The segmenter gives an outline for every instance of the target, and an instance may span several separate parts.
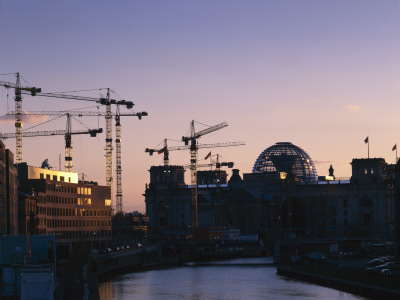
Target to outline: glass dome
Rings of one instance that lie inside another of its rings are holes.
[[[263,173],[278,174],[282,172],[289,174],[293,174],[300,182],[312,183],[317,182],[318,178],[317,172],[314,164],[310,156],[304,150],[289,142],[279,142],[268,148],[261,153],[257,159],[253,167],[252,173]]]

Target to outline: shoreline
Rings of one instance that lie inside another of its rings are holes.
[[[277,265],[277,274],[298,280],[316,284],[359,295],[365,297],[372,299],[400,299],[400,290],[397,290],[382,286],[376,284],[381,281],[374,280],[374,275],[366,274],[372,277],[371,278],[370,282],[362,282],[361,277],[344,270],[343,271],[342,275],[347,275],[340,278],[333,272],[329,275],[317,264],[307,266],[310,268],[302,268],[305,264],[294,264],[292,265]],[[349,279],[350,276],[353,279]]]

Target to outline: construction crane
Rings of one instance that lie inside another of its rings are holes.
[[[121,127],[120,116],[137,116],[140,121],[142,117],[148,115],[147,112],[141,112],[130,114],[120,114],[120,105],[117,104],[115,118],[115,127],[116,135],[115,139],[116,149],[116,189],[117,187],[116,196],[116,213],[123,213],[123,206],[122,183],[122,165],[121,144]]]
[[[67,123],[67,130],[38,131],[31,132],[27,131],[23,131],[21,135],[25,137],[50,136],[63,135],[65,136],[65,143],[66,163],[65,167],[67,172],[72,172],[72,158],[71,152],[72,150],[71,135],[86,134],[90,134],[91,137],[96,137],[97,134],[102,133],[102,128],[85,130],[71,131],[71,125]],[[0,139],[14,138],[16,137],[16,133],[0,133]]]
[[[152,156],[155,152],[159,154],[164,154],[164,158],[163,159],[165,168],[169,166],[169,151],[181,150],[185,150],[190,149],[190,145],[180,146],[176,146],[168,147],[167,140],[168,139],[164,139],[164,146],[161,148],[147,148],[146,147],[145,152]],[[236,146],[245,145],[245,143],[243,142],[228,142],[224,143],[204,144],[197,144],[197,148],[199,149],[206,148],[227,147],[232,146]],[[210,166],[209,164],[206,166]]]
[[[112,116],[115,116],[116,128],[116,140],[115,138],[116,146],[116,184],[117,188],[116,199],[116,209],[117,213],[123,211],[122,188],[122,178],[121,155],[121,129],[120,116],[137,116],[140,121],[143,116],[147,116],[149,114],[143,110],[143,112],[127,113],[120,113],[120,109],[117,103],[117,109],[115,114],[111,113]],[[87,116],[106,116],[108,112],[75,111],[31,111],[27,112],[23,112],[23,115],[57,115],[80,116],[78,117]],[[14,114],[14,112],[10,112],[7,114]],[[67,159],[66,162],[67,165]]]
[[[23,131],[22,134],[23,137],[28,137],[47,136],[66,135],[67,133],[68,135],[67,130],[54,130],[50,131]],[[80,134],[90,134],[92,138],[93,137],[97,137],[95,136],[99,133],[102,133],[102,128],[98,128],[100,129],[79,130],[75,131],[71,131],[69,134],[73,135]],[[16,134],[14,133],[0,133],[0,139],[2,139],[15,138]]]
[[[71,135],[73,134],[77,134],[72,132],[71,117],[72,116],[68,113],[66,114],[67,118],[66,128],[65,141],[65,171],[68,172],[72,172],[72,166],[73,168],[72,161],[72,140]],[[91,137],[96,137],[97,133],[102,133],[102,128],[91,130],[90,130],[86,132],[81,132],[90,134]]]
[[[184,136],[183,135],[182,140],[185,144],[185,145],[190,146],[190,155],[191,157],[190,162],[191,168],[190,166],[191,172],[191,183],[192,185],[196,185],[197,180],[196,176],[197,162],[198,144],[197,140],[204,135],[217,131],[229,125],[225,122],[221,123],[198,132],[195,131],[194,120],[191,121],[190,130],[190,135],[188,136]],[[189,144],[190,141],[190,145]]]
[[[195,131],[194,122],[192,119],[190,129],[190,135],[185,137],[185,136],[182,137],[182,141],[185,142],[185,146],[168,147],[167,143],[167,139],[164,139],[164,146],[158,149],[154,149],[146,148],[145,152],[149,153],[149,155],[153,155],[155,151],[159,154],[164,154],[164,166],[167,168],[169,164],[169,151],[178,150],[185,150],[189,149],[191,158],[190,161],[191,178],[192,192],[192,228],[198,228],[197,196],[197,157],[198,149],[205,148],[225,147],[232,146],[240,146],[246,144],[243,142],[229,142],[225,143],[203,144],[198,144],[198,139],[203,136],[228,126],[227,122],[224,122],[197,132]]]
[[[220,159],[220,155],[218,154],[216,154],[216,161],[213,161],[211,156],[211,152],[206,156],[205,161],[209,156],[210,158],[210,163],[208,164],[197,165],[200,167],[206,167],[211,166],[211,169],[214,165],[215,166],[217,171],[219,171],[221,167],[226,166],[229,168],[233,168],[234,164],[233,162],[220,162],[219,157]]]
[[[0,81],[0,86],[4,86],[6,88],[14,88],[15,92],[15,125],[16,133],[15,131],[16,145],[16,164],[22,163],[22,129],[23,125],[22,118],[22,93],[27,93],[31,95],[31,96],[35,96],[37,93],[41,92],[41,88],[31,87],[25,86],[21,86],[20,79],[20,74],[16,72],[16,84],[10,82]]]
[[[116,135],[115,139],[116,149],[116,185],[117,189],[116,194],[116,212],[118,213],[122,213],[123,211],[122,187],[122,172],[121,151],[121,131],[120,116],[120,112],[119,105],[117,105],[115,119],[116,124],[115,127]]]
[[[105,149],[106,165],[106,185],[110,187],[111,193],[111,199],[112,201],[113,189],[112,164],[112,118],[111,105],[121,105],[126,107],[130,109],[134,106],[133,102],[124,100],[116,100],[110,98],[110,90],[111,89],[107,88],[107,96],[98,98],[84,96],[80,96],[62,93],[49,93],[37,92],[36,95],[46,97],[67,99],[76,100],[90,101],[94,102],[99,103],[106,106],[105,120],[106,126],[106,145]],[[24,91],[20,91],[23,93],[28,93]]]
[[[198,228],[198,215],[197,194],[198,194],[197,189],[197,165],[198,143],[198,139],[204,135],[214,132],[229,125],[225,122],[210,127],[198,132],[195,131],[194,120],[192,120],[190,127],[190,136],[183,136],[182,141],[186,144],[184,145],[190,146],[190,157],[191,183],[193,187],[192,190],[192,228]]]
[[[72,111],[26,111],[22,112],[22,115],[64,115],[68,114],[71,116],[76,116],[80,117],[87,116],[106,116],[107,112],[103,112],[97,111],[98,112],[88,111],[84,111],[74,110]],[[148,113],[143,111],[144,112],[128,113],[121,113],[118,115],[123,116],[136,116],[140,119],[144,116],[148,116]],[[6,114],[9,115],[15,115],[16,113],[15,111],[11,111]],[[115,113],[110,112],[111,116],[116,116],[116,113]]]

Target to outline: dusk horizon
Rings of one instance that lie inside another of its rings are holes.
[[[393,148],[400,140],[397,133],[400,123],[396,113],[399,109],[400,1],[379,2],[358,0],[346,1],[151,1],[121,1],[115,4],[104,1],[69,1],[65,3],[49,1],[0,1],[0,81],[16,82],[14,72],[19,72],[30,85],[42,88],[43,92],[67,92],[92,97],[105,97],[106,91],[98,88],[110,88],[115,92],[112,97],[134,102],[133,109],[120,109],[125,113],[146,111],[149,115],[141,119],[121,116],[122,180],[124,211],[146,211],[143,194],[150,179],[150,166],[163,165],[163,156],[156,153],[150,157],[144,149],[161,147],[165,138],[171,139],[169,146],[183,146],[182,137],[188,135],[191,120],[197,121],[197,132],[225,121],[229,126],[200,138],[199,143],[206,144],[245,141],[245,146],[200,149],[198,159],[203,160],[211,150],[212,155],[219,154],[224,161],[232,161],[241,174],[250,173],[257,158],[264,150],[278,142],[290,142],[306,151],[314,161],[318,175],[327,175],[331,164],[337,177],[350,177],[352,158],[384,158],[389,165],[395,163],[396,153]],[[73,153],[73,172],[84,174],[86,179],[105,185],[105,131],[94,138],[81,135],[72,137]],[[59,169],[59,156],[64,157],[64,137],[23,138],[23,161],[38,168],[46,158],[55,169]],[[23,96],[22,111],[70,110],[105,111],[99,104],[68,100]],[[13,89],[0,88],[2,134],[15,132],[14,117],[5,115],[15,109]],[[65,129],[65,117],[38,127],[33,126],[53,116],[29,118],[23,116],[24,129],[41,130]],[[104,117],[72,119],[72,129],[93,128],[104,127]],[[189,149],[170,152],[170,165],[188,165],[190,161]],[[15,138],[3,142],[15,154]],[[190,170],[185,173],[186,182],[190,183]],[[115,159],[112,170],[115,184]],[[113,120],[113,134],[115,139],[115,125]]]

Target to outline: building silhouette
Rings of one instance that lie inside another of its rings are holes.
[[[399,206],[400,164],[387,164],[383,158],[353,159],[351,163],[352,169],[352,177],[344,180],[335,179],[334,170],[330,165],[328,176],[319,176],[311,158],[304,150],[290,143],[278,143],[263,151],[254,163],[253,172],[241,175],[239,170],[234,169],[227,184],[214,183],[212,171],[198,171],[198,206],[199,226],[221,231],[238,228],[242,234],[255,233],[268,244],[279,238],[293,238],[305,240],[326,239],[344,239],[357,238],[387,241],[394,241],[398,240],[399,224]],[[191,186],[184,183],[184,169],[180,166],[170,166],[167,171],[163,166],[153,166],[150,170],[150,182],[145,191],[146,205],[146,212],[149,219],[149,236],[161,237],[189,235],[191,231]],[[179,180],[171,174],[180,174]]]
[[[4,143],[0,140],[0,235],[13,235],[18,234],[18,207],[17,180],[17,171],[14,165],[14,155],[10,150],[6,149]]]

